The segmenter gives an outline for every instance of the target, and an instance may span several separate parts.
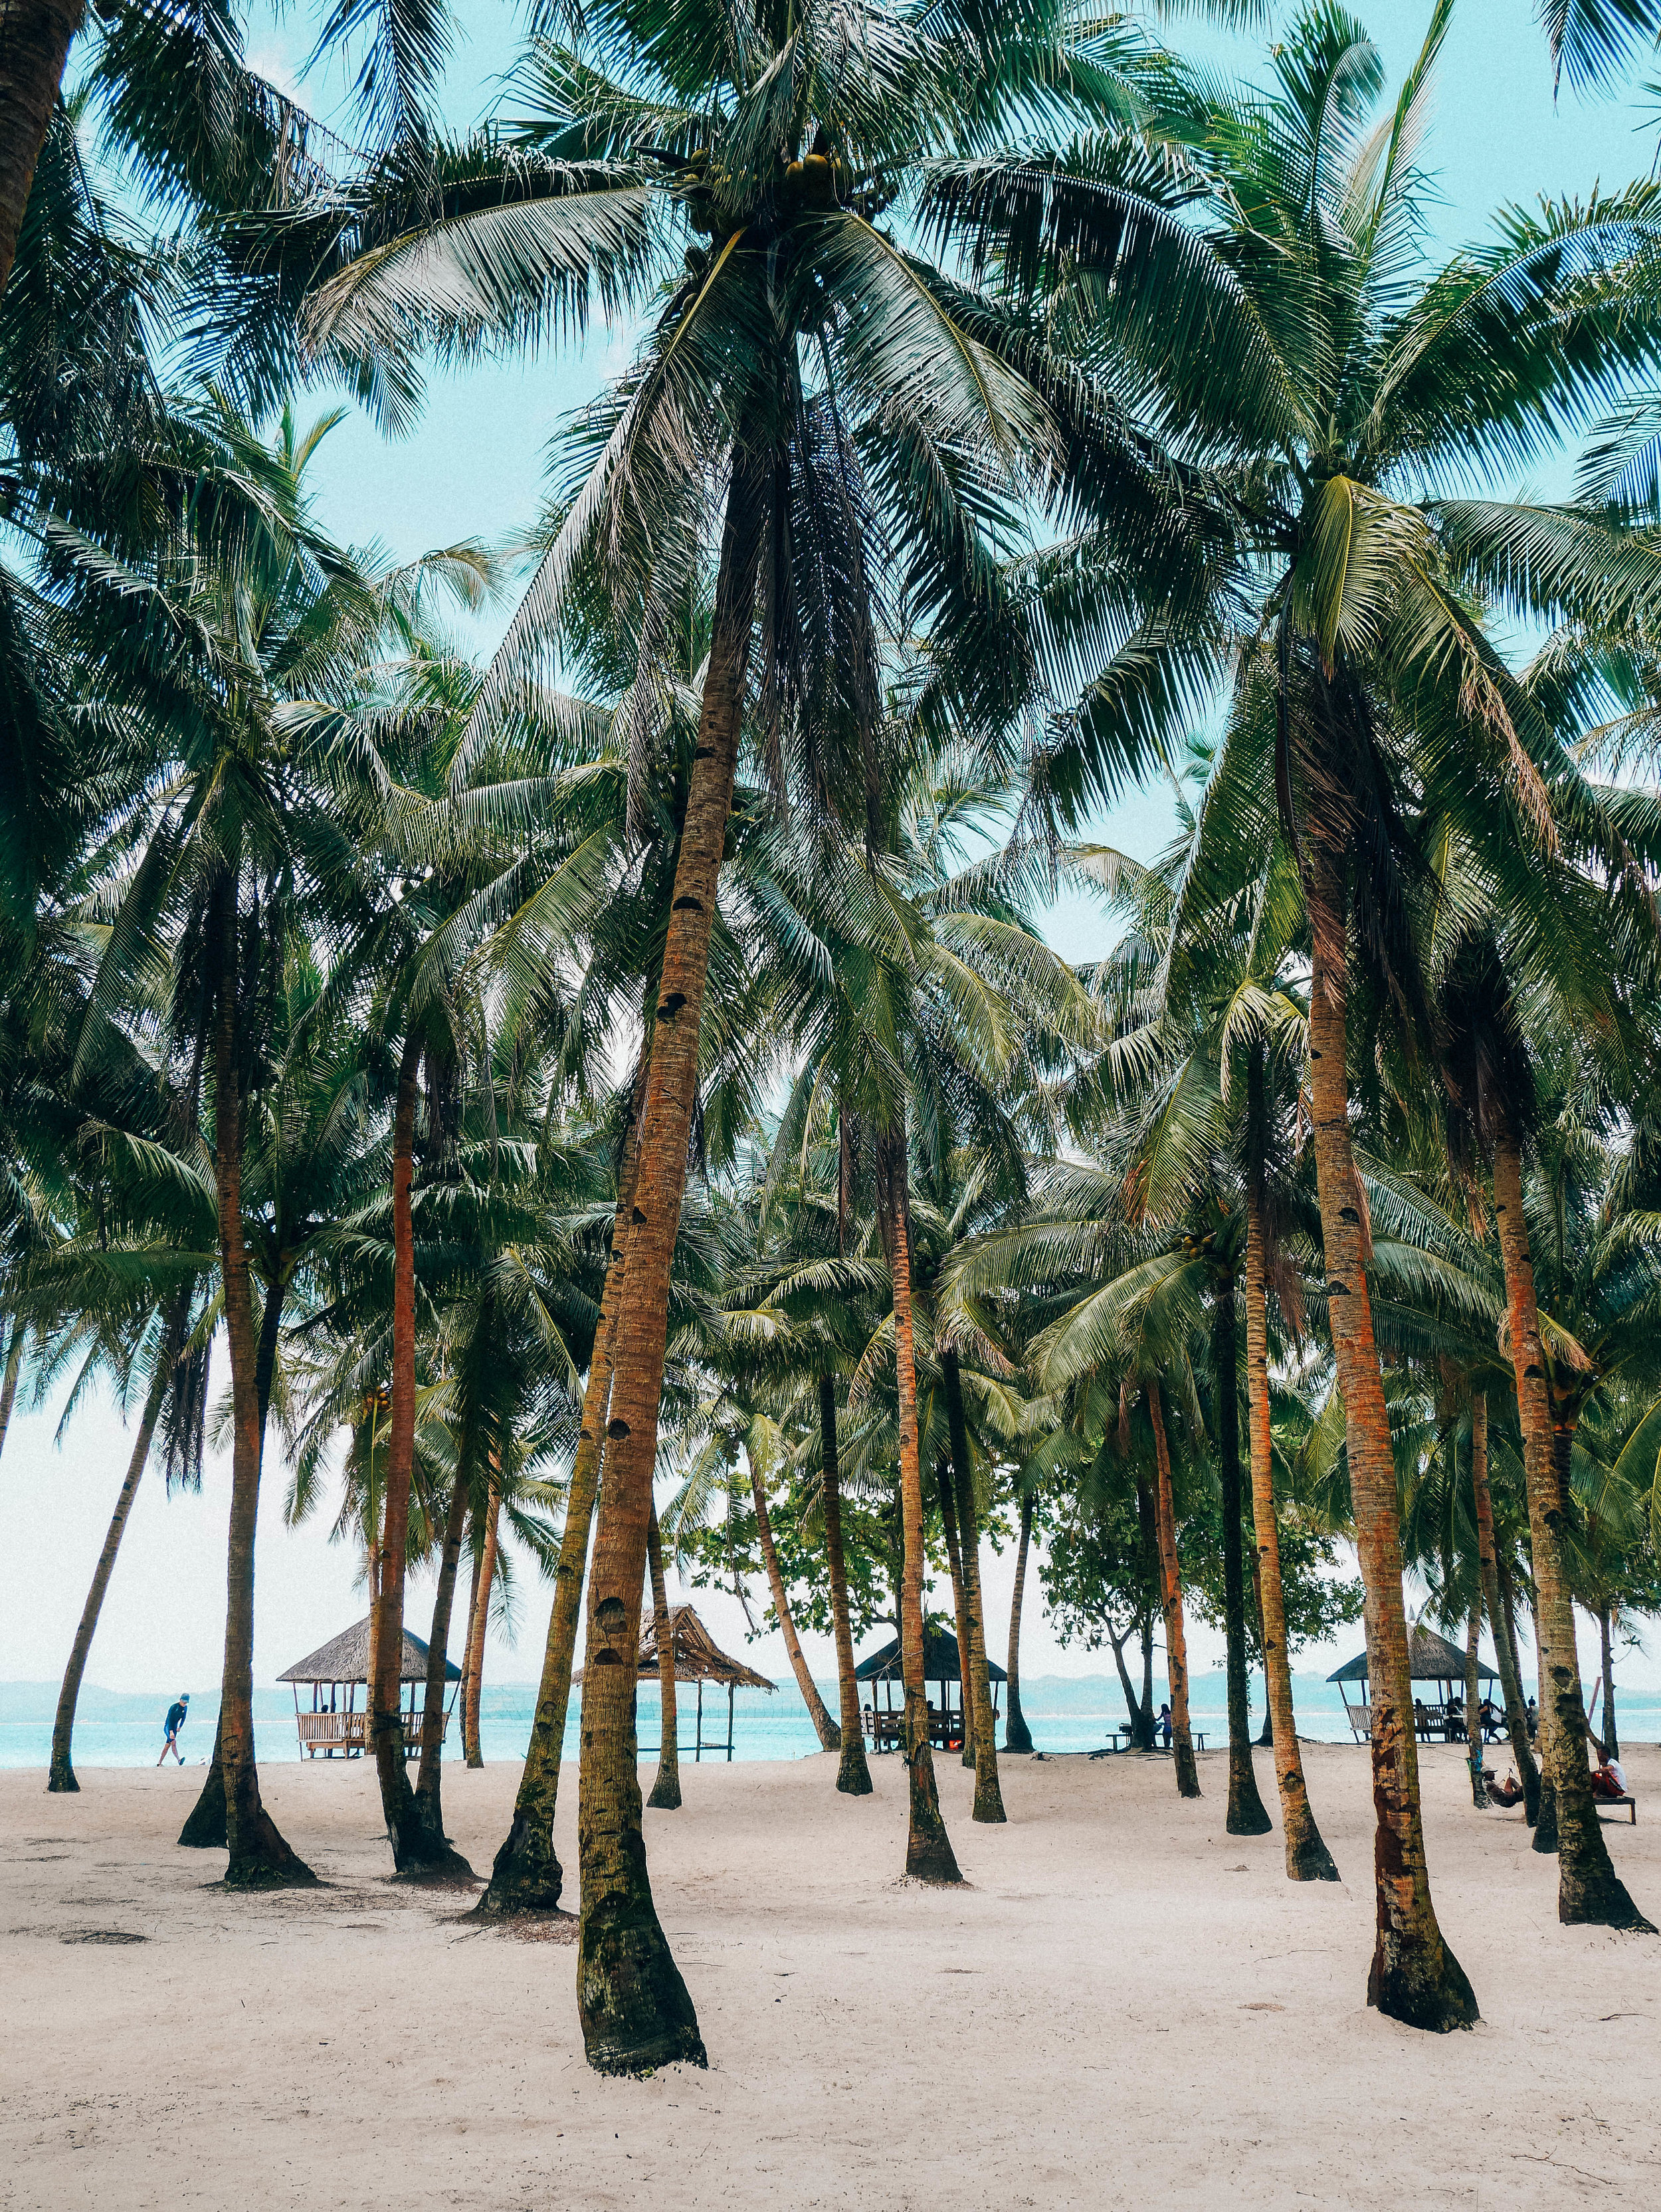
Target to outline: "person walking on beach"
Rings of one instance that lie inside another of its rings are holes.
[[[170,1706],[165,1717],[164,1726],[166,1734],[163,1749],[157,1765],[164,1764],[169,1751],[173,1752],[181,1766],[184,1763],[177,1738],[188,1717],[189,1693],[181,1693],[180,1698]]]

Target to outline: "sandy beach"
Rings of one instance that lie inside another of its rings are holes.
[[[634,2083],[600,2080],[581,2060],[570,1942],[473,1930],[462,1897],[391,1882],[371,1768],[335,1763],[270,1770],[268,1802],[328,1885],[314,1894],[229,1898],[214,1885],[222,1860],[173,1848],[201,1770],[86,1771],[78,1798],[48,1798],[36,1772],[0,1772],[0,1847],[6,1866],[0,2203],[8,2208],[883,2208],[888,2212],[1021,2206],[1531,2208],[1652,2201],[1661,2179],[1661,1941],[1561,1929],[1555,1919],[1555,1865],[1532,1854],[1519,1815],[1474,1814],[1457,1748],[1422,1755],[1435,1899],[1485,2015],[1474,2033],[1429,2038],[1379,2018],[1363,2002],[1372,1910],[1365,1750],[1310,1746],[1311,1800],[1347,1880],[1343,1887],[1288,1885],[1277,1836],[1243,1841],[1223,1833],[1224,1759],[1203,1759],[1203,1801],[1179,1803],[1167,1763],[1150,1758],[1006,1762],[1007,1827],[973,1827],[961,1768],[942,1763],[943,1795],[967,1887],[932,1893],[901,1882],[903,1771],[877,1760],[875,1800],[839,1799],[829,1759],[684,1769],[682,1812],[646,1816],[656,1896],[699,2010],[711,2064]],[[1616,1865],[1652,1914],[1661,1907],[1661,1749],[1628,1753],[1642,1824],[1609,1829]],[[504,1828],[518,1770],[447,1776],[449,1826],[476,1867],[487,1865]],[[574,1868],[574,1786],[561,1810],[560,1855]]]

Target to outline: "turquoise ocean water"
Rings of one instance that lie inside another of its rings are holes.
[[[1023,1705],[1036,1748],[1051,1753],[1076,1753],[1100,1747],[1125,1717],[1124,1700],[1113,1677],[1040,1677],[1023,1685]],[[169,1693],[112,1692],[88,1684],[82,1692],[73,1750],[77,1762],[88,1766],[145,1765],[157,1759]],[[788,1679],[776,1693],[742,1690],[735,1700],[733,1756],[743,1760],[791,1759],[817,1752],[817,1742],[799,1692]],[[58,1687],[56,1683],[0,1683],[0,1767],[46,1767]],[[485,1686],[481,1729],[486,1759],[518,1759],[524,1751],[534,1710],[534,1684]],[[1294,1681],[1300,1733],[1319,1740],[1351,1741],[1337,1686],[1314,1676],[1297,1676]],[[299,1758],[291,1692],[272,1687],[255,1692],[259,1758],[265,1762]],[[1190,1697],[1193,1724],[1212,1745],[1226,1741],[1225,1682],[1220,1670],[1195,1679]],[[1617,1720],[1624,1742],[1661,1741],[1661,1695],[1646,1688],[1617,1702]],[[217,1693],[204,1685],[195,1694],[183,1744],[188,1765],[205,1761],[211,1750],[217,1710]],[[658,1734],[658,1701],[655,1685],[640,1692],[639,1728],[641,1744],[655,1746]],[[725,1758],[725,1695],[706,1692],[705,1736],[719,1738],[718,1758]],[[682,1759],[692,1759],[695,1692],[683,1688],[679,1706]],[[565,1743],[567,1756],[577,1750],[578,1712],[574,1699]],[[1261,1680],[1254,1681],[1252,1712],[1254,1733],[1263,1717]],[[452,1719],[446,1749],[458,1752],[458,1723]],[[837,1709],[835,1684],[819,1685],[833,1712]],[[1155,1705],[1164,1692],[1156,1681]]]

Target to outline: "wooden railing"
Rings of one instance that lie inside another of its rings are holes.
[[[345,1756],[362,1755],[367,1746],[367,1715],[365,1711],[301,1712],[296,1714],[300,1749],[304,1756],[313,1757],[320,1752],[331,1756],[337,1752]],[[417,1757],[421,1752],[423,1715],[405,1712],[403,1716],[405,1758]],[[440,1725],[440,1741],[444,1740],[449,1717],[446,1711]]]

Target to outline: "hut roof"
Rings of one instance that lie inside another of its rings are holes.
[[[278,1681],[299,1683],[334,1682],[367,1682],[370,1620],[367,1617],[278,1676]],[[405,1630],[398,1680],[403,1682],[427,1680],[428,1644]],[[446,1658],[446,1681],[459,1681],[460,1669]]]
[[[924,1674],[927,1680],[961,1680],[961,1651],[955,1635],[946,1628],[930,1624],[925,1626]],[[900,1671],[900,1645],[895,1638],[858,1665],[855,1680],[864,1682],[899,1677]],[[1006,1672],[989,1658],[987,1667],[989,1680],[998,1683],[1007,1680]]]
[[[1462,1682],[1465,1677],[1466,1654],[1435,1632],[1415,1625],[1409,1633],[1409,1679]],[[1369,1673],[1366,1650],[1326,1678],[1331,1682],[1366,1680]],[[1479,1662],[1478,1678],[1491,1682],[1499,1679],[1494,1668]]]
[[[774,1692],[778,1685],[720,1650],[690,1603],[670,1607],[670,1634],[676,1682],[712,1681],[724,1686],[745,1686]],[[657,1678],[659,1666],[655,1616],[643,1619],[637,1674],[642,1678]],[[585,1670],[579,1669],[572,1676],[573,1687],[581,1686]]]

